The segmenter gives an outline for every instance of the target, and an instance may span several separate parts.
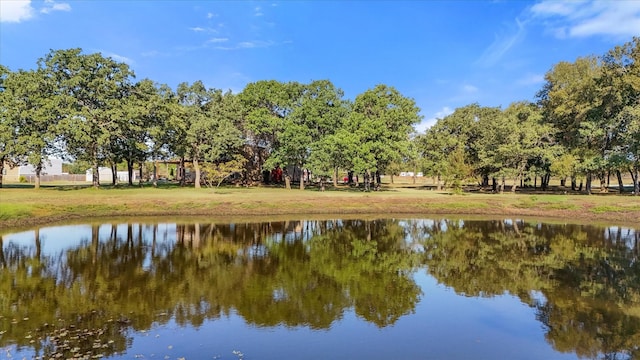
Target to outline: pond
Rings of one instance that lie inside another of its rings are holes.
[[[434,218],[357,220],[351,219],[254,222],[122,222],[48,227],[0,236],[0,358],[15,359],[83,358],[142,359],[640,359],[640,230],[632,228],[550,223],[516,219],[485,220]]]

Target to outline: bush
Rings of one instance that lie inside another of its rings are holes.
[[[20,176],[19,178],[19,182],[22,183],[26,183],[28,182],[26,177],[24,176]]]

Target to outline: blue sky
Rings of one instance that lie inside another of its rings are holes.
[[[308,82],[312,80],[329,79],[351,99],[380,83],[396,87],[402,94],[416,99],[425,120],[417,127],[421,131],[457,108],[476,102],[483,106],[506,106],[515,101],[535,99],[536,92],[542,87],[544,74],[559,61],[573,61],[579,56],[599,55],[640,35],[640,1],[340,1],[51,1],[0,0],[0,63],[14,70],[35,68],[37,60],[53,50],[80,47],[87,53],[98,52],[129,64],[138,79],[148,78],[175,88],[180,82],[201,80],[209,87],[239,92],[250,82],[269,80]]]

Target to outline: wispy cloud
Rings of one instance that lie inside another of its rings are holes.
[[[544,83],[545,79],[543,74],[528,74],[523,77],[518,80],[517,79],[517,84],[525,86],[536,85],[538,85]]]
[[[217,46],[216,49],[223,50],[231,50],[246,49],[261,48],[265,48],[277,45],[277,43],[270,41],[264,41],[258,40],[256,41],[247,41],[239,42],[232,46]]]
[[[596,36],[610,36],[622,38],[640,35],[640,1],[627,0],[611,1],[585,1],[561,2],[545,0],[534,5],[530,9],[531,17],[543,20],[548,32],[559,38],[585,37]]]
[[[209,19],[210,19],[217,16],[217,14],[210,12],[208,12],[206,16],[208,20]]]
[[[492,44],[488,47],[486,49],[481,56],[476,62],[479,65],[489,67],[494,65],[499,62],[506,53],[514,46],[523,40],[526,34],[525,22],[517,18],[515,20],[515,24],[510,24],[508,29],[503,33],[496,35]]]
[[[264,15],[260,6],[254,8],[254,16],[258,16],[256,17],[262,16]]]
[[[56,2],[52,0],[45,0],[45,5],[40,10],[40,12],[44,14],[48,14],[55,11],[71,11],[71,6],[67,3],[62,3]]]
[[[135,61],[128,57],[120,55],[115,53],[102,51],[97,51],[100,52],[103,56],[111,58],[116,61],[125,63],[129,65],[134,65]]]
[[[468,84],[464,84],[462,87],[462,91],[467,94],[469,94],[476,93],[478,90],[479,89],[475,86]]]
[[[208,40],[207,43],[217,43],[226,42],[230,39],[226,38],[212,38]]]
[[[196,33],[211,34],[218,34],[219,32],[218,30],[214,28],[208,27],[194,26],[196,27],[191,27],[187,29],[189,30]]]
[[[32,6],[30,0],[17,0],[13,1],[0,1],[0,22],[13,22],[18,23],[32,18],[34,14],[34,10]]]

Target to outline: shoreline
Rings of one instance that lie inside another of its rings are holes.
[[[640,222],[640,198],[630,196],[608,195],[570,195],[539,193],[498,194],[470,193],[459,195],[413,188],[393,188],[378,192],[345,191],[287,190],[280,188],[231,188],[209,189],[175,188],[128,188],[63,190],[54,187],[40,190],[8,188],[0,190],[0,234],[31,227],[84,221],[91,222],[116,218],[167,218],[171,217],[208,218],[212,221],[223,218],[314,217],[322,216],[365,217],[431,217],[436,216],[513,217],[567,221],[574,223],[592,223],[637,226]]]

